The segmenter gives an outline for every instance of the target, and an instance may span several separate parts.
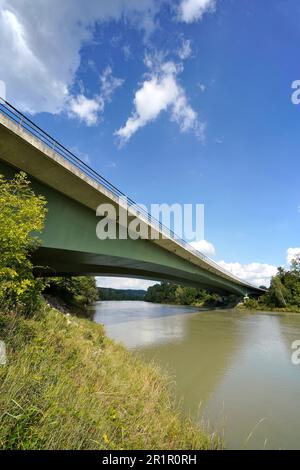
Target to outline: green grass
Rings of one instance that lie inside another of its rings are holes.
[[[240,310],[249,310],[262,312],[287,313],[300,313],[300,309],[298,306],[294,305],[289,305],[286,307],[282,308],[276,307],[272,307],[268,305],[261,303],[258,302],[254,300],[254,302],[246,302],[246,304],[241,303],[236,307]],[[254,299],[249,299],[252,300]]]
[[[65,315],[55,310],[46,307],[36,319],[26,319],[12,315],[0,315],[0,339],[5,339],[9,363],[0,367],[0,448],[5,449],[209,449],[219,447],[219,441],[215,436],[207,434],[189,420],[182,417],[174,404],[172,388],[167,378],[162,377],[154,365],[146,364],[122,347],[106,337],[102,327],[90,321]]]

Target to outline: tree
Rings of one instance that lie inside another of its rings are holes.
[[[34,311],[37,307],[43,282],[34,278],[32,271],[33,267],[30,256],[40,243],[37,234],[43,229],[46,210],[46,200],[41,196],[37,196],[30,187],[30,183],[25,173],[19,172],[14,178],[9,180],[0,174],[0,308],[4,310],[17,310],[28,314]]]
[[[259,302],[272,307],[293,309],[294,307],[300,308],[300,255],[298,255],[292,262],[289,270],[284,269],[283,267],[279,267],[276,275],[272,278],[270,288],[264,295],[260,297]]]
[[[300,281],[300,254],[293,259],[291,265],[291,269],[292,273],[294,273],[298,278]]]
[[[216,294],[212,294],[202,289],[192,287],[188,287],[171,284],[164,282],[160,284],[156,284],[153,286],[149,287],[144,298],[145,301],[157,303],[167,303],[183,305],[192,305],[211,306],[219,303],[219,296]]]
[[[176,288],[176,292],[175,294],[177,303],[180,304],[187,305],[191,305],[196,301],[197,293],[197,289],[196,289],[192,287],[185,287],[179,286]]]
[[[163,282],[160,284],[156,284],[153,286],[149,287],[145,296],[145,301],[147,301],[157,303],[176,303],[175,291],[176,291],[177,286],[173,284],[165,283],[167,282]]]
[[[73,307],[84,308],[90,305],[94,302],[99,299],[99,294],[96,285],[95,277],[81,276],[77,277],[57,277],[48,279],[47,286],[45,290],[45,293],[51,294],[59,298],[69,306]]]
[[[279,275],[273,277],[271,283],[268,294],[270,301],[270,303],[276,307],[282,308],[287,306],[287,298],[288,294],[287,290],[283,284],[282,283],[280,278],[280,274],[277,274]]]

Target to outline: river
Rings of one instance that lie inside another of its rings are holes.
[[[292,342],[300,339],[300,314],[283,314],[229,310],[200,311],[196,308],[153,304],[137,301],[105,301],[94,304],[94,320],[105,325],[108,336],[124,344],[130,349],[135,351],[149,361],[154,360],[165,371],[175,376],[177,393],[183,412],[204,423],[223,437],[226,448],[233,449],[300,449],[300,366],[292,363]]]

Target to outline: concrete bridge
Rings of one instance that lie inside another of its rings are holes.
[[[10,177],[20,170],[25,171],[30,177],[34,190],[46,197],[48,210],[45,227],[41,236],[42,244],[36,253],[34,261],[36,265],[47,267],[42,273],[49,275],[89,275],[120,276],[167,281],[203,288],[223,294],[260,295],[263,291],[229,273],[212,260],[172,234],[166,234],[165,228],[144,211],[137,209],[133,201],[128,199],[127,213],[130,220],[137,216],[148,228],[157,233],[158,237],[154,240],[131,239],[99,240],[96,235],[96,226],[100,219],[96,215],[96,208],[102,203],[111,203],[117,208],[121,203],[119,197],[126,196],[105,179],[32,122],[6,101],[0,99],[0,173]]]

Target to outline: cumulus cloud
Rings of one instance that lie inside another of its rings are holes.
[[[81,94],[71,98],[68,105],[68,116],[75,118],[79,118],[79,120],[85,122],[89,126],[97,124],[99,120],[99,114],[103,109],[103,102],[97,99],[89,99]]]
[[[177,77],[183,69],[182,65],[171,61],[161,61],[161,54],[153,58],[147,56],[145,60],[145,65],[149,68],[149,72],[146,76],[139,89],[136,91],[134,99],[134,112],[127,120],[124,126],[115,132],[122,144],[128,141],[133,134],[150,122],[156,119],[162,111],[170,110],[171,120],[178,124],[181,132],[185,132],[192,131],[201,140],[204,135],[204,124],[199,121],[197,112],[193,110],[189,103],[184,90],[178,82]]]
[[[269,287],[272,276],[276,275],[278,268],[277,266],[265,263],[254,262],[247,264],[242,264],[238,262],[232,262],[232,263],[221,260],[217,263],[222,267],[241,279],[258,286],[263,285]],[[202,240],[203,241],[190,243],[192,246],[208,256],[215,256],[215,247],[209,242]],[[293,260],[298,256],[300,256],[300,248],[288,248],[286,252],[286,262],[289,266]]]
[[[300,247],[298,248],[288,248],[287,251],[287,256],[286,261],[287,259],[287,264],[291,264],[294,259],[298,256],[300,256]]]
[[[241,264],[237,262],[233,263],[228,263],[224,261],[219,261],[218,264],[222,267],[241,279],[258,286],[262,285],[269,286],[271,277],[275,275],[277,271],[277,267],[269,264],[259,263],[255,262],[247,264]]]
[[[269,264],[255,262],[247,264],[242,264],[237,262],[229,263],[222,260],[217,263],[223,268],[230,272],[234,275],[241,279],[257,286],[263,285],[265,286],[269,286],[271,277],[275,275],[277,271],[277,267]],[[191,245],[196,249],[206,255],[211,257],[215,255],[216,251],[214,245],[206,240],[202,240],[197,242],[192,242]]]
[[[199,251],[200,252],[208,256],[214,256],[216,252],[214,245],[206,240],[205,241],[204,239],[199,241],[193,242],[190,243],[192,247]]]
[[[100,119],[100,115],[103,111],[106,103],[110,101],[115,90],[122,85],[124,80],[113,76],[111,67],[107,66],[100,77],[100,94],[91,99],[87,98],[83,93],[73,97],[70,97],[66,106],[69,117],[77,118],[88,126],[96,125]]]
[[[179,20],[184,22],[189,23],[200,20],[206,12],[211,12],[215,11],[216,5],[216,0],[182,0],[179,6]]]
[[[273,265],[264,263],[254,262],[247,264],[242,264],[238,262],[226,262],[222,260],[217,262],[220,266],[239,278],[257,286],[264,285],[269,286],[272,275],[273,277],[277,272],[277,267]],[[210,242],[206,240],[201,240],[196,242],[192,242],[191,245],[196,249],[206,255],[212,257],[216,254],[216,250],[214,245]],[[300,252],[300,248],[296,248],[292,249],[291,248],[287,250],[287,255],[291,257]]]
[[[28,0],[0,0],[0,79],[6,83],[7,89],[7,98],[13,100],[21,110],[33,114],[41,112],[59,113],[65,110],[72,96],[70,94],[81,59],[80,52],[83,44],[92,39],[95,24],[102,22],[124,18],[137,28],[149,31],[153,28],[158,3],[154,0],[116,0],[112,1],[102,0],[74,0],[70,1],[52,0],[46,0],[35,2]],[[96,109],[100,104],[79,96],[72,103],[73,110],[80,110],[80,115],[85,117],[87,108],[91,110],[92,114],[88,114],[88,122],[94,121]]]

